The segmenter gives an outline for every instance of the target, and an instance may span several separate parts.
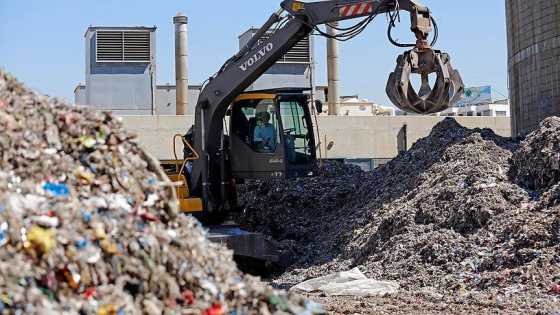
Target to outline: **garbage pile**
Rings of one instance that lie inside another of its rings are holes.
[[[498,136],[488,129],[467,129],[448,117],[436,125],[428,136],[416,142],[409,150],[371,172],[364,172],[356,166],[326,160],[318,177],[291,182],[279,180],[248,180],[240,193],[240,201],[247,209],[238,220],[251,221],[266,226],[273,237],[291,246],[299,255],[299,261],[291,270],[267,279],[276,286],[286,288],[305,280],[357,267],[368,277],[378,280],[396,280],[400,286],[400,295],[414,296],[407,301],[429,300],[438,303],[458,305],[467,309],[474,306],[492,309],[533,312],[537,310],[548,312],[560,310],[560,185],[560,117],[549,117],[541,123],[539,129],[523,138],[515,139]],[[259,201],[264,194],[272,206],[263,207]],[[413,311],[405,303],[397,308],[402,312]],[[330,311],[340,310],[338,305],[331,305]]]
[[[539,195],[548,194],[560,183],[560,119],[554,116],[546,119],[541,122],[538,129],[526,137],[522,143],[522,145],[515,153],[510,168],[511,177],[515,179],[520,186],[525,187]],[[555,202],[544,206],[553,206]]]
[[[318,314],[317,306],[307,300],[275,290],[254,277],[240,273],[232,259],[232,252],[207,240],[207,231],[192,217],[177,214],[176,200],[172,198],[172,186],[158,166],[142,148],[136,136],[123,129],[119,120],[110,113],[70,105],[28,89],[9,74],[0,69],[0,312],[18,314],[187,314],[309,314],[313,310]]]

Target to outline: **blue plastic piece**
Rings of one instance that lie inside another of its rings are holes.
[[[53,194],[57,196],[62,195],[69,195],[69,189],[67,185],[63,184],[46,183],[43,188],[48,191],[52,192]]]

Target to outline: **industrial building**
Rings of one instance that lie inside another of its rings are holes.
[[[483,116],[506,117],[510,117],[509,101],[505,95],[493,90],[491,85],[484,85],[486,86],[469,87],[464,90],[462,97],[451,107],[437,114],[441,116]],[[493,95],[493,91],[506,99],[495,99]]]
[[[158,85],[155,81],[155,55],[155,39],[156,27],[121,27],[89,26],[85,35],[86,57],[86,85],[79,84],[74,91],[76,104],[89,105],[96,109],[111,110],[119,115],[176,115],[177,85]],[[279,86],[288,90],[305,91],[311,92],[314,88],[313,49],[313,37],[308,37],[299,43],[249,87],[246,91],[271,90]],[[201,85],[188,85],[188,105],[185,114],[190,115],[194,114],[194,104],[196,104]],[[239,36],[239,47],[243,47],[258,29],[251,28]],[[180,28],[187,23],[186,17],[179,14],[173,18],[176,25],[176,33],[181,33]],[[188,78],[186,66],[181,66],[177,72],[177,76]],[[186,34],[184,39],[175,37],[177,46],[186,45]],[[186,54],[175,60],[186,65]],[[271,34],[264,34],[263,40]],[[176,55],[180,53],[176,47]],[[318,99],[325,101],[324,97]]]
[[[443,111],[437,114],[440,116],[482,116],[505,117],[510,117],[510,113],[509,100],[505,99],[487,103],[473,105],[463,106],[455,106]]]
[[[74,91],[75,103],[91,106],[96,109],[111,110],[119,115],[176,115],[177,88],[176,84],[156,84],[155,45],[156,27],[123,27],[89,26],[85,34],[85,55],[86,73],[85,84],[78,84]],[[303,91],[312,94],[312,98],[326,104],[330,102],[329,96],[339,98],[339,102],[331,102],[338,108],[337,113],[341,115],[371,116],[376,115],[395,115],[395,110],[391,107],[386,107],[356,98],[340,97],[337,85],[329,90],[328,86],[315,86],[314,47],[313,35],[301,41],[287,53],[258,79],[248,87],[245,91],[256,91],[271,90],[281,87],[286,90]],[[188,19],[179,13],[174,19],[176,39],[176,64],[182,63],[180,67],[176,67],[178,77],[188,80],[186,49],[186,26]],[[187,105],[184,114],[193,116],[201,85],[188,85]],[[239,47],[244,47],[258,29],[250,28],[238,37]],[[337,69],[338,53],[330,52],[330,68]],[[324,114],[333,114],[334,108],[325,106]],[[337,42],[331,39],[330,50],[336,49]],[[271,35],[267,33],[262,37],[261,41]],[[330,79],[336,83],[339,79]]]

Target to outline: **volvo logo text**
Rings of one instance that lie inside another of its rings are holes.
[[[261,57],[265,56],[266,53],[272,50],[273,46],[273,44],[272,43],[268,43],[268,44],[259,50],[251,57],[247,60],[240,66],[239,67],[242,71],[246,71],[247,67],[251,67],[254,63],[261,59]]]

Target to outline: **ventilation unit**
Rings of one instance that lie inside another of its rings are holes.
[[[155,27],[122,27],[90,26],[85,34],[86,54],[86,73],[85,96],[83,103],[96,109],[109,110],[121,115],[149,115],[154,114],[156,109],[155,94],[156,83],[155,78],[155,63],[156,59],[155,48]]]
[[[150,62],[150,31],[104,31],[98,30],[96,38],[96,62]]]
[[[301,40],[278,60],[273,66],[264,73],[253,83],[245,91],[293,90],[291,91],[312,91],[314,84],[313,53],[313,38],[308,36]],[[244,47],[258,30],[251,28],[239,36],[239,45],[240,49]],[[272,36],[272,32],[266,32],[258,41],[259,45]]]
[[[306,64],[311,62],[310,55],[310,46],[309,37],[306,37],[301,40],[289,51],[280,59],[276,62],[281,63],[302,63]],[[269,33],[265,33],[259,41],[259,45],[272,35]]]

